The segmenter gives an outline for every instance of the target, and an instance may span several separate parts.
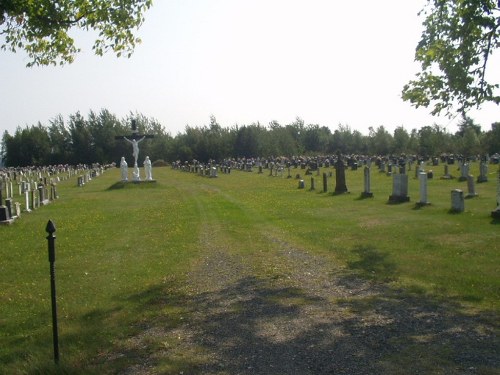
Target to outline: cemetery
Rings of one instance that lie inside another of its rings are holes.
[[[336,155],[328,158],[293,160],[285,158],[227,159],[220,162],[178,161],[162,168],[112,165],[2,170],[2,205],[5,225],[0,226],[2,269],[1,315],[2,341],[0,373],[158,373],[173,374],[294,373],[379,373],[398,374],[411,363],[412,373],[495,373],[500,367],[498,358],[499,266],[500,185],[498,165],[472,161],[466,164],[384,160]],[[54,224],[55,258],[60,358],[56,366],[52,361],[51,307],[47,255],[47,220]]]
[[[207,2],[186,5],[152,0],[50,1],[3,1],[0,6],[1,53],[15,54],[2,60],[4,90],[0,155],[0,374],[268,375],[381,374],[500,375],[500,141],[498,63],[500,40],[500,1],[445,1],[409,2],[403,7],[386,2],[355,8],[345,2],[289,2]],[[95,107],[86,117],[79,110],[64,119],[62,112]],[[148,117],[130,108],[147,108],[156,117]],[[209,124],[197,126],[205,114],[211,113]],[[298,116],[290,122],[291,111],[303,114],[309,123]],[[103,106],[112,106],[120,115],[113,114]],[[222,126],[213,113],[222,113]],[[43,124],[49,113],[59,113]]]

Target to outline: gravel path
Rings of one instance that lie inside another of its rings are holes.
[[[500,374],[499,316],[466,314],[454,301],[438,301],[424,295],[395,289],[385,284],[359,278],[353,271],[339,268],[330,260],[288,243],[269,227],[259,235],[270,246],[263,249],[249,239],[251,249],[248,253],[232,251],[230,237],[200,203],[199,212],[205,223],[199,234],[199,242],[203,252],[185,276],[186,282],[176,287],[182,298],[165,298],[164,305],[173,306],[186,313],[177,324],[168,324],[161,320],[147,323],[138,336],[130,338],[128,345],[137,357],[134,366],[125,370],[121,374],[301,374]],[[161,309],[158,305],[149,308]]]
[[[473,316],[462,313],[457,304],[437,302],[424,296],[415,296],[372,282],[360,279],[332,265],[330,261],[296,248],[268,234],[268,240],[274,242],[275,252],[259,255],[234,255],[223,245],[224,241],[211,242],[207,233],[215,228],[208,228],[200,234],[204,237],[204,256],[199,259],[187,276],[185,292],[190,298],[188,319],[175,328],[169,329],[159,326],[150,327],[135,339],[138,345],[147,345],[148,338],[161,336],[176,339],[173,344],[171,339],[161,350],[146,350],[150,354],[138,365],[123,373],[138,374],[164,373],[155,366],[167,358],[180,368],[175,374],[464,374],[500,374],[498,321],[496,316]]]

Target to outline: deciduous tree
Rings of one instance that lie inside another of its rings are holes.
[[[130,56],[140,39],[134,36],[134,32],[144,21],[144,13],[152,4],[152,0],[38,0],[5,0],[0,2],[0,33],[4,38],[1,48],[9,51],[25,50],[30,58],[27,66],[71,63],[76,55],[80,50],[75,44],[74,40],[70,35],[71,29],[93,30],[97,32],[97,37],[93,46],[94,53],[101,55],[108,51],[112,51],[118,56]]]
[[[500,103],[499,84],[487,80],[487,70],[492,52],[500,46],[500,0],[428,0],[427,5],[420,14],[425,16],[424,30],[416,49],[415,60],[421,64],[421,72],[417,73],[416,78],[404,86],[402,97],[417,107],[433,105],[432,114],[438,114],[443,111],[450,116],[456,111],[463,115],[469,108],[478,107],[485,102]]]

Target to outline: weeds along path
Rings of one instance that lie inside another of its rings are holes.
[[[169,328],[155,327],[137,340],[144,345],[150,335],[156,336],[163,349],[154,351],[146,361],[152,366],[164,364],[161,373],[208,374],[415,374],[423,373],[456,374],[493,373],[500,368],[496,354],[499,344],[491,317],[476,318],[462,314],[456,305],[436,301],[421,295],[413,295],[359,278],[334,264],[332,260],[311,252],[295,243],[291,234],[287,233],[264,214],[249,205],[234,192],[222,191],[215,185],[207,182],[183,190],[184,197],[194,201],[199,215],[199,226],[193,238],[200,254],[193,262],[179,293],[186,296],[180,309],[185,312],[181,323]],[[158,373],[144,368],[142,373]],[[136,367],[133,373],[141,373]]]

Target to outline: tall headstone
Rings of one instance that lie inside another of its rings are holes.
[[[497,182],[497,192],[496,201],[497,205],[496,209],[491,212],[491,216],[496,219],[500,219],[500,167],[498,171]]]
[[[459,181],[467,181],[467,177],[469,174],[469,164],[465,163],[464,163],[460,165],[460,168],[461,176],[459,177]]]
[[[468,198],[472,198],[478,196],[478,195],[475,190],[474,179],[472,175],[468,175],[467,177],[468,193],[466,197]]]
[[[389,198],[389,203],[399,203],[408,202],[410,199],[408,195],[408,175],[399,174],[395,174],[393,177],[393,190],[392,194]]]
[[[459,213],[464,211],[464,195],[462,190],[458,189],[455,189],[451,191],[451,211]]]
[[[339,152],[335,167],[336,171],[336,181],[335,194],[342,194],[348,192],[347,186],[346,185],[345,170],[345,166],[341,156]]]
[[[314,177],[311,177],[311,185],[310,190],[315,190],[315,182]]]
[[[31,212],[30,205],[29,194],[30,194],[28,190],[25,190],[24,195],[25,193],[25,212]]]
[[[6,223],[10,221],[11,219],[8,211],[7,206],[3,205],[3,194],[4,184],[3,180],[0,179],[0,222],[4,222]]]
[[[361,194],[362,197],[365,198],[369,198],[373,197],[373,193],[371,192],[370,183],[370,168],[367,166],[365,166],[364,169],[364,190]]]
[[[483,183],[488,181],[488,176],[487,178],[488,172],[488,166],[486,162],[482,161],[481,160],[479,168],[480,170],[480,174],[477,179],[478,184],[479,183]]]
[[[323,173],[323,191],[325,194],[328,190],[327,177],[327,173]]]
[[[420,201],[419,199],[418,205],[422,206],[430,204],[428,201],[427,194],[427,187],[428,177],[427,173],[423,172],[422,171],[419,175]]]

